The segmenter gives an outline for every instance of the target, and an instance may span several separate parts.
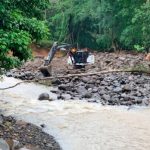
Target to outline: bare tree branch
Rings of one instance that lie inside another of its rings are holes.
[[[15,84],[11,86],[3,88],[0,88],[0,90],[5,90],[16,87],[17,86],[23,83],[27,83],[28,81],[28,83],[33,82],[35,82],[35,80],[24,80],[26,81],[22,81]]]

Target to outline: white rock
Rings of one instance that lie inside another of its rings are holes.
[[[0,139],[0,150],[9,150],[9,146],[6,141],[1,138]]]

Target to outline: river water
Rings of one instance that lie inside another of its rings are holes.
[[[26,83],[5,91],[0,91],[0,108],[2,112],[6,115],[12,115],[19,119],[21,119],[35,124],[39,126],[44,123],[47,126],[44,128],[45,132],[46,132],[54,136],[59,143],[63,150],[150,150],[150,107],[132,107],[129,109],[126,107],[120,107],[102,106],[99,104],[95,104],[78,101],[38,101],[37,99],[39,94],[50,91],[50,87],[40,85],[31,83]],[[8,78],[4,77],[4,80],[0,84],[0,88],[10,86],[20,81],[13,78]],[[55,97],[56,95],[51,93],[51,97]]]

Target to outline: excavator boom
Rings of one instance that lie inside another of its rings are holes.
[[[58,49],[59,50],[67,50],[72,46],[69,44],[63,44],[59,46],[58,46],[57,42],[54,42],[54,43],[51,49],[48,54],[48,57],[46,58],[44,66],[48,66],[50,64],[54,57]]]

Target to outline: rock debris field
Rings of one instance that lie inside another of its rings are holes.
[[[129,105],[127,106],[134,105],[149,105],[150,99],[150,76],[145,74],[139,73],[105,73],[107,74],[79,77],[75,77],[60,79],[54,78],[51,82],[54,89],[50,91],[49,96],[51,92],[57,95],[57,100],[82,100],[90,102],[100,103],[103,105]],[[54,58],[52,62],[52,68],[53,76],[66,75],[71,74],[90,73],[107,70],[117,69],[138,68],[143,69],[150,70],[150,62],[144,60],[145,54],[135,54],[121,53],[115,54],[117,53],[94,53],[95,57],[95,64],[87,66],[86,68],[81,70],[77,69],[75,70],[70,66],[66,63],[67,57],[58,58]],[[26,63],[21,67],[17,69],[13,69],[5,75],[25,80],[37,79],[43,77],[38,69],[44,62],[43,58],[36,57],[33,61],[30,61]],[[50,96],[50,100],[56,100]]]

